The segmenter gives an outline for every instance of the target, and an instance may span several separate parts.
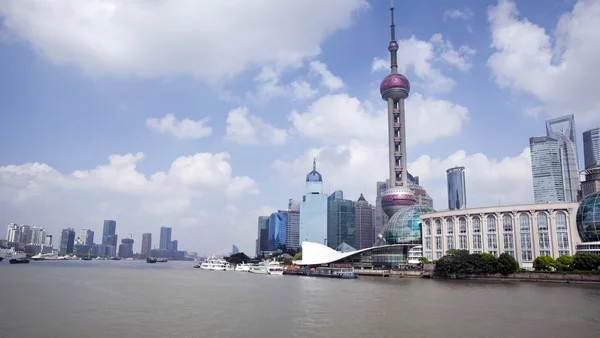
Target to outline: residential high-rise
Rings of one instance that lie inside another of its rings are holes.
[[[27,225],[22,225],[20,226],[21,230],[21,237],[19,242],[23,244],[28,244],[32,243],[32,230],[31,226]]]
[[[75,238],[75,233],[74,229],[70,228],[62,229],[61,236],[59,252],[63,254],[69,254],[73,253],[73,250]]]
[[[119,247],[119,253],[118,253],[120,258],[128,258],[133,256],[133,246],[134,240],[131,238],[123,238]]]
[[[373,222],[375,210],[373,206],[368,203],[362,193],[358,200],[354,202],[355,218],[355,248],[359,250],[362,249],[371,247],[375,241],[374,236]]]
[[[257,248],[256,257],[260,256],[264,252],[269,251],[269,216],[258,216],[258,229]]]
[[[80,239],[84,245],[88,246],[90,248],[93,246],[94,242],[94,231],[87,229],[82,229],[80,232]]]
[[[8,226],[7,234],[6,236],[6,240],[10,243],[20,243],[21,235],[21,229],[19,225],[14,223],[10,223]]]
[[[541,136],[539,137],[531,137],[530,142],[531,162],[532,168],[534,195],[535,203],[560,202],[565,201],[560,151],[558,144],[558,140],[547,136]]]
[[[288,215],[287,211],[280,211],[270,214],[269,225],[269,231],[268,235],[269,239],[269,251],[275,251],[281,248],[286,245],[286,233],[287,227]]]
[[[327,213],[327,231],[328,246],[333,249],[337,249],[343,242],[355,249],[355,231],[356,227],[355,222],[355,210],[353,205],[353,201],[343,199],[343,191],[337,191],[328,196]]]
[[[300,245],[299,238],[300,240],[300,202],[290,199],[288,205],[288,211],[287,209],[288,216],[286,234],[286,247],[297,251]]]
[[[461,209],[466,207],[466,188],[464,167],[457,166],[446,170],[447,172],[448,206],[449,210]]]
[[[313,160],[313,170],[306,175],[306,191],[301,203],[300,214],[300,243],[307,241],[327,245],[327,195],[323,193],[323,182],[321,174],[316,169],[316,159]]]
[[[584,163],[585,169],[589,169],[595,167],[600,167],[600,128],[595,128],[586,131],[583,133],[584,155]]]
[[[41,227],[37,228],[39,227],[34,226],[32,229],[32,233],[31,244],[40,245],[46,244],[45,243],[46,233],[45,228]]]
[[[142,236],[142,240],[141,255],[144,257],[149,257],[152,249],[152,234],[150,233],[144,233]]]
[[[170,246],[171,240],[171,238],[172,228],[168,227],[161,227],[160,232],[160,238],[159,249],[162,250],[168,250]]]
[[[395,37],[394,9],[391,5],[391,40],[388,47],[390,53],[391,67],[391,74],[385,77],[381,83],[380,88],[380,92],[383,100],[387,101],[388,117],[389,172],[390,178],[388,187],[382,195],[381,202],[383,210],[388,217],[393,216],[399,209],[416,204],[414,192],[408,187],[407,165],[406,156],[406,129],[404,100],[409,96],[410,86],[408,79],[404,76],[398,73],[397,52],[399,47]]]

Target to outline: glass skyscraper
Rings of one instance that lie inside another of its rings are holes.
[[[269,251],[275,251],[286,245],[286,234],[288,217],[288,213],[285,211],[280,211],[271,214],[269,220],[269,228],[268,232],[269,244]]]
[[[588,130],[583,133],[584,155],[584,161],[585,169],[589,169],[595,167],[600,167],[600,128],[596,128],[594,129]]]
[[[60,244],[59,252],[64,254],[68,254],[73,253],[74,243],[75,237],[75,233],[74,229],[70,228],[62,229]]]
[[[340,244],[345,243],[355,248],[355,231],[356,227],[355,220],[355,211],[353,201],[343,199],[343,191],[336,191],[328,197],[328,201],[327,210],[328,214],[327,219],[327,230],[328,246],[333,249],[337,249]]]
[[[257,251],[256,256],[258,256],[262,253],[269,250],[269,216],[258,216],[258,230]]]
[[[316,159],[313,162],[313,169],[310,173],[306,175],[306,191],[301,203],[300,212],[300,243],[307,241],[327,245],[327,195],[323,193],[323,182],[321,174],[316,169]]]
[[[374,207],[368,203],[362,193],[358,200],[354,202],[355,218],[355,248],[359,250],[373,246],[374,242],[374,224],[375,216],[374,218],[375,211]]]
[[[161,227],[160,232],[160,236],[159,249],[162,250],[168,250],[171,245],[171,242],[172,228],[168,227]]]
[[[299,240],[300,236],[299,232],[300,230],[300,202],[290,199],[288,205],[288,211],[287,209],[288,216],[286,234],[286,247],[289,249],[298,250],[300,244]]]
[[[466,207],[466,188],[464,167],[460,167],[456,166],[458,167],[451,168],[447,170],[448,205],[449,210],[460,209]]]

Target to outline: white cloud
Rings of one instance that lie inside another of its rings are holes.
[[[66,226],[99,229],[103,219],[116,219],[121,236],[131,232],[139,236],[146,231],[157,233],[159,226],[168,225],[173,227],[174,238],[179,240],[182,248],[190,250],[200,247],[214,250],[215,239],[230,236],[240,244],[251,242],[245,235],[254,236],[256,228],[248,223],[253,216],[241,212],[238,221],[243,221],[247,229],[223,219],[222,206],[230,204],[234,198],[251,196],[261,193],[255,181],[246,176],[233,176],[228,153],[200,153],[175,159],[167,172],[159,171],[147,176],[137,168],[144,157],[143,153],[136,154],[110,155],[108,163],[86,170],[78,170],[66,175],[46,164],[28,163],[20,165],[0,166],[0,215],[9,215],[23,222],[45,226],[56,236]]]
[[[311,87],[310,84],[305,81],[295,81],[291,83],[291,88],[293,95],[294,100],[305,100],[313,98],[318,92]]]
[[[209,83],[218,83],[232,79],[243,71],[257,65],[277,65],[281,68],[295,65],[306,59],[320,55],[320,45],[335,32],[349,27],[354,16],[369,5],[365,0],[337,0],[327,1],[311,0],[298,2],[274,1],[201,1],[189,0],[148,2],[142,1],[125,2],[114,0],[91,1],[67,0],[44,1],[28,0],[0,1],[0,14],[5,28],[35,50],[55,63],[74,65],[91,75],[130,75],[153,77],[192,74]]]
[[[387,112],[383,107],[379,109],[372,109],[374,105],[369,102],[363,102],[346,94],[338,94],[336,95],[328,95],[320,98],[309,106],[306,112],[300,113],[295,111],[289,116],[293,126],[301,135],[319,140],[328,144],[336,144],[345,143],[349,140],[358,140],[365,144],[375,146],[387,144]],[[418,93],[414,93],[406,102],[407,125],[412,126],[407,129],[407,145],[411,146],[420,143],[429,143],[444,137],[450,137],[460,133],[463,124],[468,118],[468,108],[454,104],[448,101],[424,97]],[[443,124],[444,128],[438,128],[438,126]]]
[[[311,73],[317,74],[321,76],[321,84],[330,90],[336,90],[340,89],[344,86],[344,82],[340,77],[336,76],[330,72],[325,64],[319,61],[310,61],[310,67]]]
[[[148,118],[146,121],[146,126],[152,130],[162,133],[169,133],[179,139],[197,139],[210,136],[212,133],[212,128],[205,125],[209,119],[208,117],[198,121],[194,121],[186,118],[180,121],[177,120],[173,114],[169,113],[164,117],[160,119],[156,118]]]
[[[250,115],[247,107],[239,107],[232,110],[228,113],[225,138],[240,144],[246,145],[264,143],[274,145],[281,145],[285,144],[288,136],[287,131],[283,129],[277,128],[265,122],[260,118],[256,116]]]
[[[492,46],[496,51],[488,58],[488,64],[498,85],[502,87],[531,94],[546,106],[546,110],[552,115],[560,115],[573,112],[580,123],[591,123],[600,121],[600,101],[596,92],[597,78],[596,69],[600,68],[600,41],[594,33],[600,31],[600,1],[578,1],[572,11],[561,16],[552,35],[543,28],[521,17],[514,2],[501,0],[498,5],[490,8],[488,14],[492,35]]]
[[[466,45],[462,45],[457,50],[449,40],[445,40],[441,34],[435,33],[429,41],[420,40],[413,36],[409,39],[398,41],[399,48],[398,54],[403,56],[398,59],[398,66],[400,71],[405,74],[409,69],[414,71],[415,75],[424,81],[424,85],[430,92],[450,92],[456,84],[454,80],[443,73],[437,64],[452,66],[463,72],[467,71],[472,67],[471,58],[477,51]],[[380,58],[374,57],[371,67],[372,72],[388,70],[390,62]]]
[[[465,8],[464,10],[454,9],[445,11],[443,15],[444,19],[445,20],[449,18],[452,19],[458,19],[466,21],[472,18],[474,14],[469,8]]]

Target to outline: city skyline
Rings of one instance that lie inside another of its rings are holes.
[[[389,2],[361,1],[270,3],[255,14],[260,24],[252,34],[266,37],[253,43],[245,31],[227,30],[210,36],[193,33],[234,17],[241,26],[249,24],[246,13],[255,13],[245,4],[224,11],[221,3],[193,5],[184,11],[176,1],[167,5],[173,11],[158,11],[152,4],[147,8],[154,32],[156,40],[139,39],[140,34],[149,34],[140,23],[121,21],[122,15],[108,21],[81,19],[98,10],[93,3],[69,7],[63,12],[52,10],[52,2],[38,2],[20,11],[25,2],[7,0],[0,5],[2,72],[0,110],[0,156],[0,224],[18,223],[42,225],[57,241],[63,228],[94,229],[97,243],[101,234],[98,224],[102,219],[117,219],[119,239],[136,234],[134,245],[139,252],[142,233],[153,233],[157,243],[158,229],[166,224],[175,228],[182,248],[209,254],[235,243],[245,252],[254,252],[257,216],[285,209],[290,198],[299,200],[304,192],[303,179],[314,156],[319,160],[319,171],[326,179],[323,192],[342,190],[353,199],[362,194],[371,204],[376,204],[376,183],[388,177],[387,115],[379,93],[380,80],[389,72],[389,56],[382,48],[389,43]],[[398,70],[411,80],[411,95],[406,102],[407,171],[421,179],[437,210],[445,209],[447,193],[445,169],[457,165],[467,168],[470,207],[534,202],[528,137],[545,134],[543,120],[571,113],[575,114],[579,168],[584,168],[582,132],[598,126],[598,99],[591,91],[600,42],[587,40],[585,32],[596,31],[592,14],[600,4],[596,1],[570,3],[556,1],[540,12],[534,4],[505,1],[447,2],[436,0],[426,3],[397,4]],[[170,30],[174,22],[189,23],[190,32]],[[281,13],[296,13],[289,25],[280,26]],[[139,10],[137,3],[127,7],[115,6],[119,11]],[[198,12],[211,13],[209,21],[197,20]],[[148,51],[165,49],[165,59]],[[122,40],[126,30],[137,44]],[[130,55],[145,62],[132,62],[122,55]],[[190,13],[183,17],[172,17],[170,13]],[[229,38],[239,34],[236,45]],[[215,48],[187,48],[208,45]]]

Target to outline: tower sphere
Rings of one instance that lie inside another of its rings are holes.
[[[396,73],[392,73],[384,78],[380,86],[380,92],[382,96],[382,99],[386,101],[390,98],[395,99],[393,100],[405,99],[409,96],[410,88],[410,84],[407,78],[400,74]]]
[[[385,214],[390,218],[397,212],[402,209],[416,204],[415,194],[409,188],[403,187],[393,187],[384,191],[381,198],[381,202],[382,208]]]

